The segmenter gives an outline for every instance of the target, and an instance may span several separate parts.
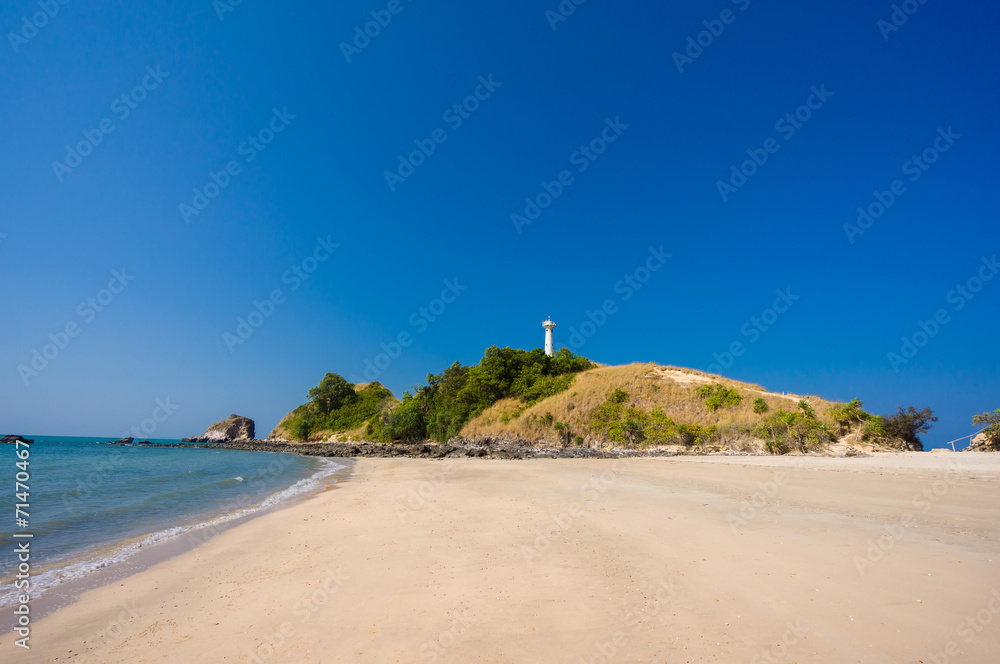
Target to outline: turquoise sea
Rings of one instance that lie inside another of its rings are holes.
[[[16,593],[12,583],[17,564],[13,532],[31,533],[32,596],[37,596],[49,588],[127,559],[144,547],[183,536],[194,542],[228,522],[320,488],[335,471],[347,466],[344,460],[299,457],[294,454],[204,449],[164,448],[110,445],[107,439],[33,436],[24,436],[35,441],[29,451],[29,527],[20,529],[15,522],[15,444],[0,445],[0,487],[0,516],[9,522],[0,526],[0,605],[13,604]],[[178,443],[173,440],[155,440],[151,442]]]

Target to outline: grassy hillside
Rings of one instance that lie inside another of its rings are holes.
[[[648,364],[632,364],[596,368],[577,374],[568,389],[529,406],[511,398],[500,401],[466,424],[460,434],[467,437],[504,436],[565,443],[643,447],[674,444],[732,446],[741,448],[768,447],[777,453],[793,447],[811,447],[834,441],[841,432],[840,423],[829,412],[839,404],[813,396],[772,393],[761,387],[694,370]],[[711,394],[722,394],[713,400]]]

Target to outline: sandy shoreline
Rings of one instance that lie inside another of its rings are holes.
[[[285,509],[309,497],[314,493],[349,477],[353,466],[353,459],[330,459],[338,468],[317,466],[318,471],[258,501],[243,494],[226,511],[203,514],[178,526],[172,526],[112,543],[103,549],[81,553],[74,558],[45,566],[34,564],[32,568],[34,595],[31,601],[31,614],[33,622],[75,602],[87,591],[119,581],[190,550],[228,530],[271,512]],[[12,612],[16,605],[0,606],[0,635],[18,623]],[[54,586],[50,578],[42,591],[39,587],[39,580],[54,572],[62,576]],[[89,570],[81,577],[81,565]]]
[[[1000,454],[921,454],[850,459],[711,457],[513,461],[393,459],[359,459],[351,480],[297,504],[226,531],[202,546],[83,596],[80,601],[34,623],[30,652],[13,646],[13,633],[0,637],[0,660],[16,662],[580,662],[944,662],[991,662],[1000,648]]]

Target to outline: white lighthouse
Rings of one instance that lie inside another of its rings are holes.
[[[554,356],[553,330],[557,325],[550,319],[548,319],[542,323],[545,330],[545,354],[550,357]]]

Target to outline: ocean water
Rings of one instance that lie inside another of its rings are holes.
[[[193,542],[211,533],[227,521],[246,516],[321,487],[334,472],[347,466],[344,460],[300,457],[292,454],[226,450],[162,448],[108,445],[106,439],[26,436],[35,440],[29,457],[30,487],[29,527],[20,529],[15,523],[15,444],[0,444],[0,517],[9,522],[0,526],[0,607],[15,603],[16,592],[12,584],[18,562],[12,554],[16,544],[12,532],[31,533],[32,595],[36,597],[47,589],[129,558],[144,547],[179,537],[189,537]]]

